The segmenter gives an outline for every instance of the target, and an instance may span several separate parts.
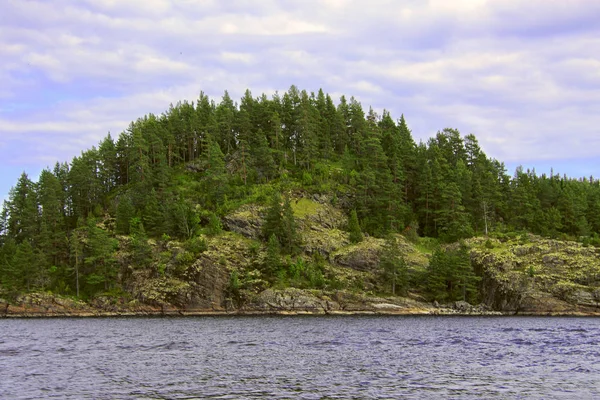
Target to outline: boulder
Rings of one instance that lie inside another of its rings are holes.
[[[362,242],[345,247],[332,254],[331,258],[333,263],[339,266],[350,268],[359,271],[375,272],[379,267],[380,253],[384,240],[370,237],[366,237]]]

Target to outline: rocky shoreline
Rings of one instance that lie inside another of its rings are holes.
[[[118,318],[129,317],[133,318],[144,317],[154,317],[158,318],[165,317],[173,318],[184,317],[242,317],[265,316],[389,316],[445,316],[468,317],[592,317],[599,317],[600,313],[586,312],[528,312],[524,313],[502,312],[465,313],[448,309],[434,312],[419,310],[389,311],[334,311],[330,312],[298,311],[187,311],[180,310],[174,311],[117,312],[67,312],[63,313],[47,312],[11,312],[4,314],[0,314],[0,319],[74,318]]]
[[[48,295],[29,296],[17,304],[11,304],[0,300],[0,318],[91,318],[154,317],[205,317],[238,316],[242,317],[263,316],[459,316],[549,316],[600,317],[600,310],[583,309],[564,311],[545,310],[531,311],[494,311],[484,304],[474,306],[461,301],[449,304],[425,303],[406,298],[383,299],[374,297],[366,299],[364,303],[344,304],[343,308],[336,302],[329,302],[326,307],[316,306],[312,303],[291,304],[281,301],[277,304],[259,303],[239,308],[178,308],[171,306],[156,307],[143,304],[127,304],[100,307],[77,301]],[[278,293],[280,299],[286,299],[285,291]]]
[[[475,305],[460,301],[444,304],[433,303],[417,288],[403,292],[404,297],[389,295],[377,285],[377,250],[382,246],[379,239],[369,238],[358,245],[330,252],[329,259],[333,260],[327,272],[344,283],[343,289],[279,288],[269,287],[258,271],[252,270],[250,242],[230,232],[209,240],[208,250],[201,253],[180,279],[152,275],[150,270],[133,270],[125,281],[127,289],[119,294],[104,294],[85,300],[43,292],[20,294],[6,299],[0,298],[0,318],[97,317],[302,315],[442,315],[473,316],[600,316],[600,251],[577,243],[556,241],[532,236],[504,242],[477,237],[469,241],[473,268],[481,278],[481,304]],[[399,240],[402,250],[414,271],[422,271],[427,267],[428,257],[404,240]],[[232,291],[230,286],[234,270],[240,281],[238,290]],[[321,242],[306,240],[315,244],[315,249],[323,249]],[[347,289],[353,285],[361,289]]]

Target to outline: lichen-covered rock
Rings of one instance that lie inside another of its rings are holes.
[[[302,235],[302,248],[305,253],[309,255],[317,253],[327,257],[349,244],[348,234],[345,232],[338,229],[324,229],[314,226],[313,228],[303,232]]]
[[[188,268],[185,274],[191,289],[185,304],[185,308],[198,308],[205,309],[220,310],[225,307],[225,295],[226,289],[229,283],[230,273],[228,269],[223,265],[206,255],[201,255],[192,266]]]
[[[361,271],[376,271],[379,266],[379,260],[380,254],[384,241],[381,239],[367,237],[360,243],[347,246],[333,253],[330,258],[336,265],[345,267]]]
[[[224,223],[225,229],[239,234],[247,238],[254,239],[260,238],[263,221],[262,214],[264,208],[256,205],[246,205],[243,206],[235,212],[224,217]]]
[[[294,288],[288,288],[281,290],[267,289],[260,294],[254,306],[265,311],[290,311],[297,312],[302,311],[316,313],[324,313],[335,309],[339,309],[338,305],[328,299],[310,292]]]
[[[471,259],[476,269],[482,272],[482,292],[484,302],[497,310],[527,313],[549,313],[594,312],[597,303],[594,296],[597,290],[600,295],[600,261],[595,251],[574,242],[551,240],[529,235],[527,243],[511,241],[495,245],[491,249],[473,241]]]
[[[291,201],[291,205],[297,222],[302,230],[315,229],[325,230],[332,229],[343,229],[347,224],[347,217],[338,209],[326,203],[316,201],[312,199],[303,198],[299,198]],[[319,196],[319,200],[323,199]]]
[[[135,289],[136,298],[144,303],[160,307],[171,305],[182,307],[188,302],[191,296],[191,287],[189,283],[172,277],[158,277],[139,281],[139,285]]]

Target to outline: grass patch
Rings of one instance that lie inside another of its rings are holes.
[[[292,200],[291,203],[292,208],[295,217],[300,218],[304,218],[309,215],[315,215],[320,208],[319,203],[309,199],[301,198],[296,201]]]
[[[417,243],[414,244],[414,247],[420,252],[424,254],[432,254],[439,245],[439,241],[437,239],[428,237],[422,237],[418,239]]]

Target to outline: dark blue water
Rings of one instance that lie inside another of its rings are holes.
[[[575,318],[353,317],[206,317],[202,318],[149,318],[0,320],[0,399],[70,398],[75,399],[179,399],[205,398],[233,399],[274,398],[304,399],[463,398],[600,398],[600,320]]]

